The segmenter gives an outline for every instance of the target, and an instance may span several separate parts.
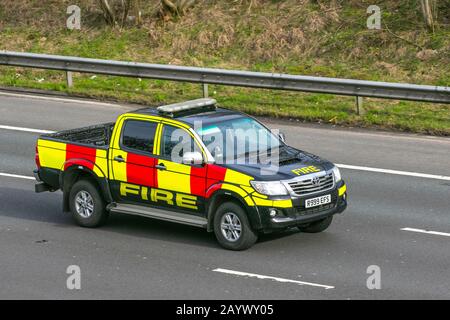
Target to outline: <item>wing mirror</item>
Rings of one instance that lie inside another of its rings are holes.
[[[280,132],[278,135],[279,139],[283,142],[286,143],[286,137],[284,133]]]
[[[198,165],[203,164],[203,157],[201,153],[197,151],[193,152],[185,152],[183,155],[182,162],[183,164],[194,165]]]

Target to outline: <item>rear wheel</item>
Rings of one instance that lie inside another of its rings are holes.
[[[72,216],[78,225],[85,227],[97,227],[105,223],[108,216],[105,205],[105,203],[99,192],[93,183],[88,180],[80,180],[75,183],[71,189],[69,197],[70,205]]]
[[[232,250],[244,250],[252,246],[257,240],[257,234],[252,230],[246,214],[242,207],[232,202],[226,202],[219,206],[214,217],[214,230],[217,240],[224,248]]]
[[[307,233],[318,233],[323,231],[327,229],[330,225],[332,221],[333,217],[329,215],[329,217],[323,219],[312,223],[306,226],[300,226],[298,227],[300,231]]]

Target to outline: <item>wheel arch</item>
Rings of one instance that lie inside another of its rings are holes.
[[[69,199],[70,191],[73,185],[78,181],[83,178],[88,179],[95,183],[99,190],[100,194],[107,203],[111,203],[113,201],[109,186],[109,183],[106,177],[101,177],[97,175],[94,171],[90,169],[85,166],[74,163],[61,172],[59,179],[59,183],[63,192],[63,211],[66,212],[70,211],[69,204]],[[96,169],[100,170],[99,168]]]
[[[209,199],[207,203],[207,207],[206,211],[207,215],[207,231],[212,232],[214,228],[214,214],[220,205],[226,202],[233,202],[237,204],[243,208],[246,213],[248,218],[251,225],[254,230],[259,230],[262,226],[261,219],[258,208],[256,207],[251,199],[249,200],[254,204],[252,205],[248,205],[242,196],[237,193],[236,192],[224,189],[219,189],[212,194]]]

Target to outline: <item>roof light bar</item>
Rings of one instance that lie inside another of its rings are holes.
[[[182,114],[197,113],[194,111],[200,112],[209,110],[214,109],[217,102],[215,99],[207,98],[202,98],[200,99],[192,100],[178,103],[161,106],[157,108],[158,112],[163,115],[173,117],[177,114]]]

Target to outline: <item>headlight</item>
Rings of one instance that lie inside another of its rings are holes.
[[[250,181],[251,184],[254,189],[259,193],[266,195],[286,195],[289,193],[288,192],[285,186],[279,181],[271,181],[267,182],[259,181]]]
[[[341,174],[339,169],[335,166],[334,166],[332,170],[333,172],[334,178],[335,176],[335,181],[338,182],[341,180]]]

